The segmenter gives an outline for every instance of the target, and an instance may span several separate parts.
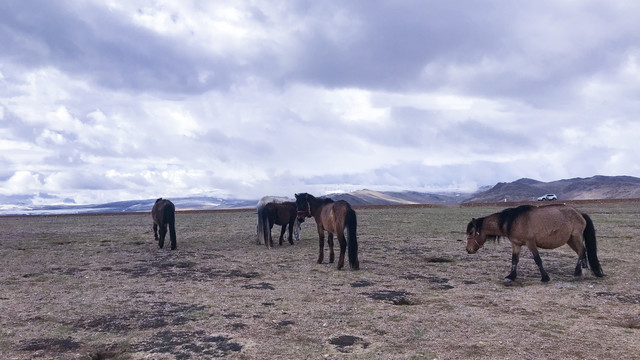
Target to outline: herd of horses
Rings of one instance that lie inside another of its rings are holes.
[[[489,240],[495,240],[501,237],[508,238],[512,246],[512,258],[511,271],[504,280],[508,282],[517,278],[517,267],[522,246],[526,246],[531,252],[540,272],[542,282],[546,283],[551,279],[545,270],[537,248],[554,249],[567,244],[577,253],[578,259],[573,276],[582,276],[582,268],[589,268],[596,277],[604,276],[597,255],[595,228],[590,216],[564,204],[554,204],[542,206],[524,205],[505,209],[500,212],[473,219],[468,223],[466,231],[466,249],[469,254],[474,254]],[[271,231],[274,225],[282,225],[278,244],[282,245],[285,232],[288,228],[288,242],[293,245],[293,239],[299,240],[300,225],[307,218],[314,217],[319,237],[319,252],[317,262],[323,263],[324,257],[325,231],[329,248],[329,263],[335,262],[334,245],[334,235],[336,236],[340,247],[337,269],[343,269],[346,253],[351,270],[359,269],[356,213],[347,201],[337,201],[327,198],[319,198],[307,193],[295,194],[295,202],[281,197],[263,197],[257,205],[258,220],[257,225],[258,244],[264,242],[267,248],[273,246]],[[163,248],[168,226],[172,250],[176,250],[175,207],[171,201],[161,198],[156,200],[152,212],[154,235],[160,248]]]

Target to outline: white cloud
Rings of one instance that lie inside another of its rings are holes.
[[[59,4],[19,2],[0,3],[0,34],[7,43],[0,51],[0,187],[3,195],[40,193],[38,202],[61,201],[72,196],[78,203],[205,193],[257,198],[266,194],[291,196],[292,192],[364,188],[407,190],[465,189],[525,177],[547,180],[599,174],[640,176],[633,154],[637,153],[639,83],[637,5],[626,2],[543,2],[516,5],[469,2],[465,4],[340,2],[280,2],[226,1],[210,3],[191,1],[93,2]]]

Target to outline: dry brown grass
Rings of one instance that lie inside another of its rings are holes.
[[[620,358],[637,358],[640,350],[640,254],[637,240],[640,234],[640,201],[619,202],[581,202],[576,207],[592,216],[597,229],[599,255],[606,277],[598,280],[588,271],[580,280],[572,277],[577,256],[567,247],[540,253],[552,282],[541,285],[537,268],[525,251],[520,264],[520,279],[508,287],[502,281],[510,266],[510,246],[507,240],[486,246],[476,255],[465,254],[463,233],[470,218],[486,215],[501,209],[500,205],[471,207],[402,207],[357,209],[361,271],[337,271],[334,264],[316,264],[317,236],[312,218],[303,224],[302,241],[269,250],[255,244],[255,214],[249,211],[190,212],[177,214],[178,250],[158,249],[153,240],[150,214],[75,216],[0,217],[0,352],[3,358],[78,359],[192,359],[225,357],[242,359],[371,358],[441,359],[452,358]]]

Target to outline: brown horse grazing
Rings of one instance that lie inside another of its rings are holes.
[[[156,200],[151,212],[153,220],[153,227],[155,240],[157,240],[160,248],[163,248],[165,238],[167,231],[167,226],[169,227],[171,246],[171,250],[175,250],[176,248],[175,215],[175,206],[171,201],[160,198]],[[159,237],[158,234],[158,226],[159,228]]]
[[[583,268],[587,267],[587,258],[592,271],[595,276],[600,277],[604,276],[597,255],[595,229],[592,221],[589,216],[563,204],[556,205],[540,206],[524,205],[514,208],[508,208],[500,212],[481,218],[471,220],[467,227],[467,242],[466,249],[469,254],[476,253],[484,244],[488,237],[507,236],[512,245],[512,259],[511,272],[504,280],[511,281],[517,278],[517,267],[521,246],[526,245],[531,252],[541,274],[541,282],[547,282],[551,279],[544,269],[537,248],[552,249],[567,244],[578,254],[578,261],[573,276],[580,276]]]
[[[322,264],[324,256],[324,231],[328,231],[328,242],[330,250],[330,263],[334,263],[333,235],[336,234],[340,245],[340,254],[337,269],[342,269],[344,265],[345,252],[348,247],[349,262],[350,268],[354,270],[359,269],[358,253],[358,245],[356,237],[357,220],[355,211],[351,207],[345,200],[335,202],[330,199],[319,199],[307,193],[301,194],[295,194],[296,199],[297,213],[299,219],[304,219],[304,217],[314,217],[316,223],[319,236],[319,256],[317,262]],[[345,227],[348,231],[348,245],[344,233]]]
[[[264,242],[268,249],[274,244],[271,235],[271,229],[273,228],[274,224],[282,226],[279,241],[279,245],[283,245],[283,238],[287,225],[289,229],[288,234],[288,240],[291,245],[293,245],[293,231],[295,223],[297,219],[297,211],[296,204],[292,202],[288,202],[278,203],[273,202],[265,204],[262,210],[262,221],[258,221],[263,225]]]

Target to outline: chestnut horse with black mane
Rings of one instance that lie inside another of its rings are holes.
[[[501,236],[508,237],[512,245],[512,259],[511,272],[504,280],[509,281],[515,280],[517,276],[517,266],[522,245],[527,246],[531,252],[541,274],[541,281],[546,283],[551,279],[543,267],[538,248],[551,249],[567,244],[578,254],[578,261],[574,271],[574,276],[582,276],[582,268],[587,268],[587,261],[594,275],[600,277],[604,276],[597,256],[596,235],[593,223],[589,216],[563,204],[540,206],[524,205],[513,208],[508,208],[500,212],[481,218],[471,220],[467,227],[467,242],[466,249],[469,254],[476,253],[484,244],[487,239]]]
[[[355,212],[351,207],[349,203],[343,200],[334,202],[332,199],[319,199],[307,193],[295,194],[298,219],[303,219],[306,217],[314,217],[316,223],[319,236],[319,256],[317,262],[322,264],[324,257],[324,231],[328,231],[328,243],[330,250],[330,255],[329,262],[334,263],[333,234],[337,235],[340,247],[340,253],[337,268],[339,270],[343,268],[344,264],[345,253],[348,247],[349,264],[351,269],[355,270],[359,269],[358,252],[358,245],[356,235],[357,221]],[[346,227],[348,234],[348,244],[344,232]]]
[[[171,201],[160,198],[156,200],[151,212],[153,220],[153,227],[155,240],[157,240],[160,248],[163,248],[165,238],[167,231],[167,225],[169,229],[171,245],[171,250],[175,250],[176,248],[175,215],[175,206]],[[159,237],[158,234],[158,227],[159,229]]]

